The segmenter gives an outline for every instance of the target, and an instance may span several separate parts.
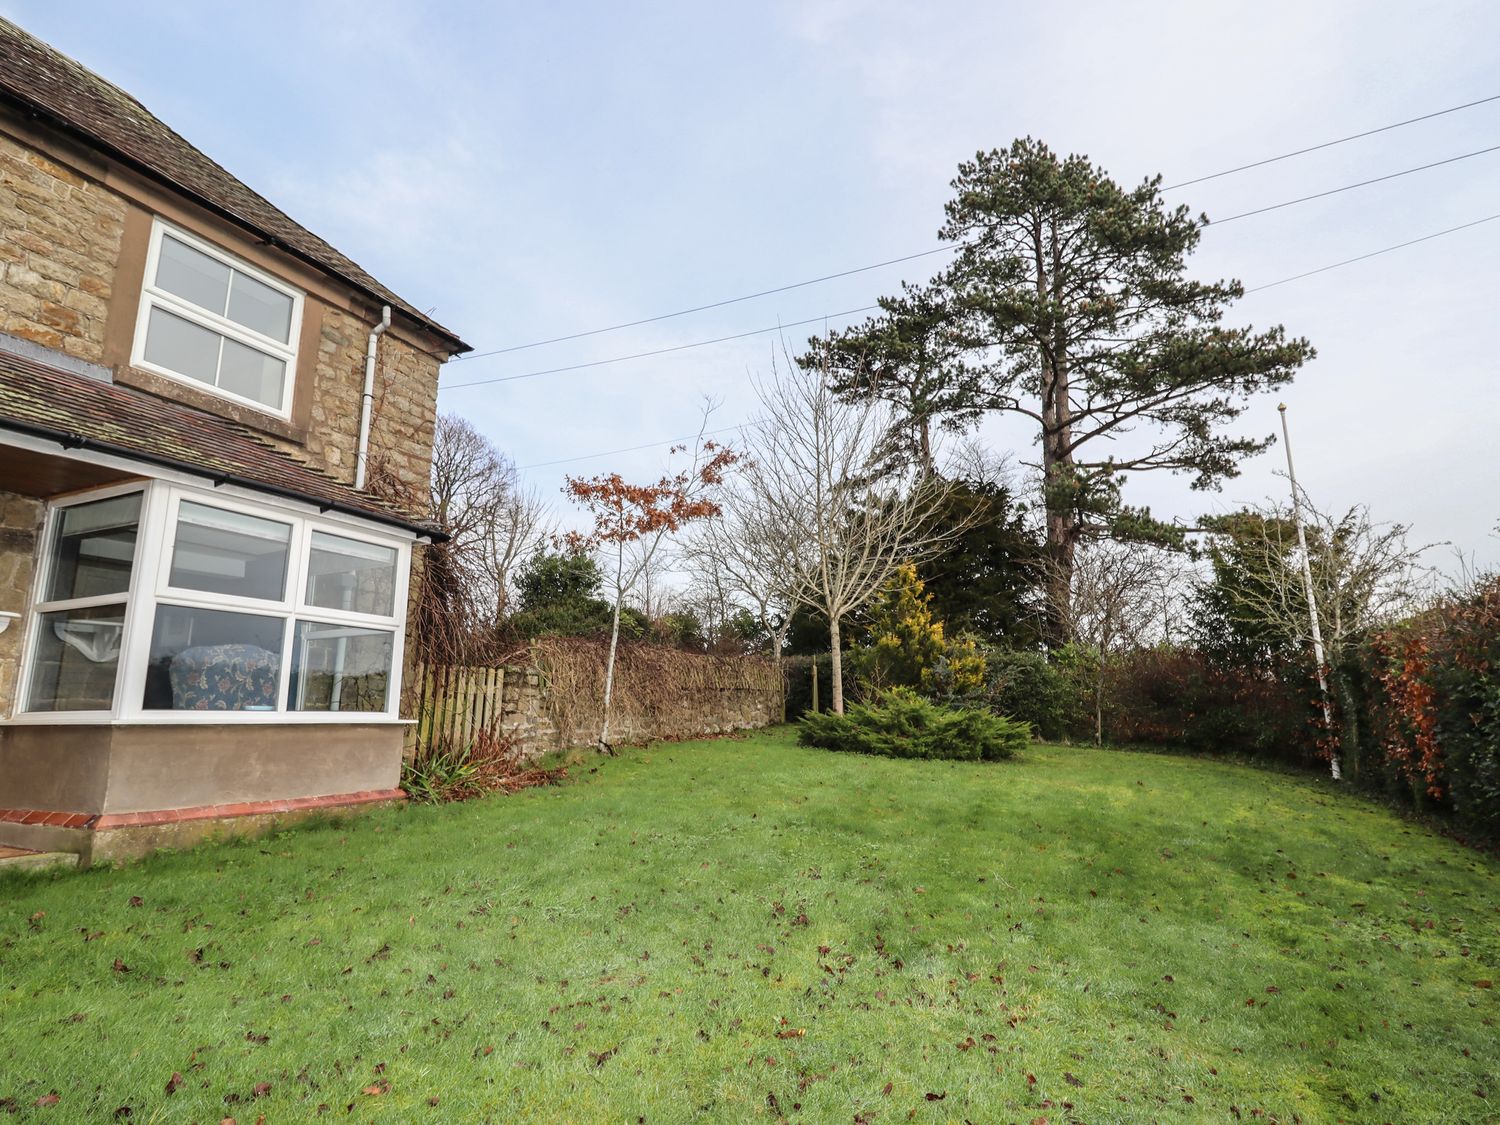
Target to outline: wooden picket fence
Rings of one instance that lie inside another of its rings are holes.
[[[433,666],[419,663],[416,668],[417,696],[412,710],[416,721],[406,733],[406,754],[420,758],[438,749],[466,747],[480,734],[498,734],[502,717],[507,669],[500,667]],[[511,676],[524,674],[513,668]]]

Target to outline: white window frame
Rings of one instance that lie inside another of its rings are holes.
[[[141,527],[147,508],[147,489],[137,482],[98,489],[69,499],[68,503],[48,507],[43,524],[41,542],[43,546],[34,578],[34,587],[27,614],[27,628],[22,647],[24,656],[12,710],[21,714],[29,703],[35,646],[41,643],[43,615],[50,613],[114,605],[122,606],[122,636],[112,692],[112,708],[105,710],[24,712],[37,717],[64,715],[75,717],[110,718],[119,706],[128,654],[126,641],[144,549]],[[46,594],[56,545],[56,531],[64,513],[68,508],[133,494],[142,494],[130,580],[124,593],[65,599],[49,599]]]
[[[222,249],[157,217],[153,221],[132,348],[131,365],[173,381],[288,421],[291,415],[305,293]],[[231,392],[152,363],[145,358],[146,340],[151,312],[155,307],[283,361],[286,366],[280,403],[270,404]],[[163,238],[169,236],[292,299],[288,341],[284,344],[155,286],[155,281]]]
[[[399,720],[412,538],[331,515],[311,515],[305,510],[270,499],[263,502],[171,482],[155,480],[73,494],[49,505],[42,547],[37,557],[20,673],[11,722],[42,725],[99,722],[126,724],[261,724],[372,723]],[[67,608],[73,604],[41,601],[53,561],[53,528],[65,508],[135,491],[144,493],[130,587],[126,595],[124,628],[111,711],[27,711],[42,606]],[[164,604],[199,609],[250,613],[282,620],[282,638],[275,711],[232,711],[147,709],[142,706],[157,606]],[[185,501],[291,524],[286,585],[280,600],[258,599],[170,587],[169,583],[178,509]],[[355,626],[392,634],[392,652],[384,711],[297,711],[287,710],[296,622]],[[306,587],[313,531],[396,550],[392,613],[385,615],[316,607],[306,603]]]

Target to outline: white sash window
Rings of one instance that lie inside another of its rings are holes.
[[[302,292],[207,243],[157,219],[152,228],[131,364],[285,418],[290,414],[303,302]]]

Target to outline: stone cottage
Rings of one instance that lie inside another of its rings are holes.
[[[3,19],[0,26],[0,847],[75,852],[90,862],[216,831],[245,829],[293,810],[354,805],[399,797],[401,669],[413,548],[436,534],[420,517],[431,454],[439,365],[469,347],[192,146],[128,94]]]

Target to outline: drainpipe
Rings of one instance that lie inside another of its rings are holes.
[[[391,307],[387,305],[382,308],[381,321],[369,332],[358,441],[354,488],[364,489],[367,468],[378,342],[380,336],[391,326]]]

